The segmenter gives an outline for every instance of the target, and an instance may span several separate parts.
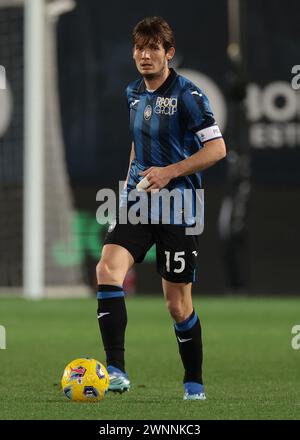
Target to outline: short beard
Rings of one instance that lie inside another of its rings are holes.
[[[148,80],[151,81],[157,79],[163,75],[164,69],[163,67],[159,72],[155,73],[147,73],[143,74],[143,77]]]
[[[153,73],[146,74],[148,73],[144,74],[143,73],[143,77],[146,79],[150,81],[155,79],[159,77],[160,75]]]

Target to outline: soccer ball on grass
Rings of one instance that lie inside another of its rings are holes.
[[[109,377],[106,369],[98,360],[87,358],[78,358],[69,363],[65,368],[61,381],[62,389],[67,398],[73,401],[88,402],[96,402],[101,400],[107,392],[109,385]]]

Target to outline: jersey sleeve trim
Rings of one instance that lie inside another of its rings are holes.
[[[196,132],[196,134],[199,138],[202,143],[213,140],[218,138],[222,138],[222,134],[218,126],[218,125],[215,124],[215,125],[205,128]]]

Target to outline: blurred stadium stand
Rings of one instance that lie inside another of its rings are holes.
[[[96,224],[95,215],[98,206],[95,197],[98,190],[104,187],[117,187],[117,181],[125,178],[128,164],[130,139],[128,129],[128,118],[124,92],[127,84],[137,77],[132,58],[131,31],[136,22],[147,15],[162,15],[175,30],[177,50],[174,68],[187,70],[198,79],[208,78],[215,112],[223,122],[223,133],[230,152],[232,134],[237,123],[230,109],[230,88],[227,77],[232,66],[227,56],[228,32],[228,5],[226,0],[214,0],[210,2],[193,2],[193,8],[182,9],[182,2],[173,2],[172,7],[157,0],[145,5],[137,1],[104,3],[97,0],[76,0],[76,8],[60,16],[57,27],[58,83],[63,137],[68,171],[73,192],[74,210],[71,243],[56,243],[54,257],[63,268],[79,267],[84,270],[84,281],[91,285],[95,284],[94,269],[100,250],[104,229]],[[243,256],[243,276],[242,291],[251,294],[300,294],[299,259],[300,236],[298,229],[300,222],[300,171],[300,93],[291,87],[291,68],[299,62],[300,35],[298,31],[300,6],[298,0],[255,0],[243,2],[246,10],[242,28],[247,58],[245,111],[246,123],[244,138],[248,146],[251,169],[251,191],[246,214],[244,239],[246,252]],[[21,31],[22,27],[22,12],[16,8],[13,16],[5,16],[0,8],[0,65],[14,66],[7,69],[14,105],[10,124],[1,131],[1,107],[0,112],[0,204],[1,258],[0,286],[8,280],[6,271],[10,271],[9,285],[20,285],[22,278],[21,194],[17,191],[15,209],[18,215],[8,220],[15,225],[8,230],[7,208],[3,204],[9,203],[22,174],[22,136],[15,137],[16,130],[22,130],[22,91],[20,87],[22,67]],[[218,229],[218,220],[228,181],[228,161],[223,161],[204,173],[206,204],[206,224],[199,261],[198,279],[194,289],[196,293],[223,293],[231,289]],[[155,265],[150,255],[146,263],[136,267],[137,279],[137,292],[153,292],[160,289],[160,278],[155,275]],[[8,19],[17,21],[15,33],[7,40]],[[11,185],[7,186],[8,167],[13,169]],[[10,243],[17,240],[19,244],[14,251],[9,251]],[[10,165],[5,162],[9,150]],[[12,252],[8,267],[8,252]],[[207,82],[203,81],[204,92]]]

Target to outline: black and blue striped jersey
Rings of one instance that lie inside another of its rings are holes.
[[[169,76],[161,86],[154,91],[148,91],[142,78],[131,83],[127,88],[127,100],[130,117],[130,129],[135,151],[135,158],[132,162],[127,185],[127,191],[133,190],[142,177],[139,172],[153,166],[163,167],[181,161],[195,153],[201,148],[205,142],[222,137],[221,133],[217,125],[207,97],[204,93],[189,80],[171,69]],[[174,179],[168,184],[167,189],[176,189],[183,193],[185,188],[194,191],[202,187],[201,172],[194,174]],[[192,218],[189,224],[193,223]]]

